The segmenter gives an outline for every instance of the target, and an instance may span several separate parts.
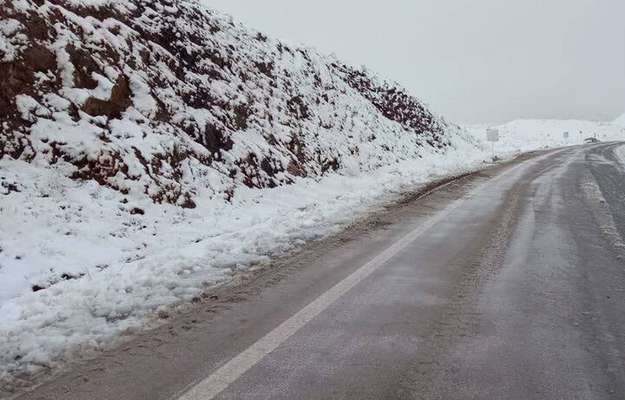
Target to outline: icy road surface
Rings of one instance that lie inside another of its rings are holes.
[[[212,295],[169,323],[95,359],[76,364],[19,399],[323,399],[336,398],[359,399],[625,399],[625,227],[625,170],[619,159],[618,145],[609,143],[538,153],[452,182],[426,196],[408,199],[376,214],[368,220],[326,240],[308,245],[303,251]]]

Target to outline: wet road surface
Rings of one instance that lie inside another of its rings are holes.
[[[278,261],[262,271],[244,276],[236,286],[221,289],[159,327],[93,359],[74,363],[19,399],[455,399],[625,399],[625,227],[625,171],[613,154],[618,144],[598,144],[536,154],[453,181],[425,196],[413,196],[378,212],[333,237],[306,246],[301,252]]]

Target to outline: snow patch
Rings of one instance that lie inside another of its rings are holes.
[[[618,126],[623,127],[625,128],[625,113],[624,113],[613,121],[613,124]]]

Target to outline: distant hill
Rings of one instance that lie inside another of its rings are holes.
[[[583,143],[585,138],[595,136],[601,140],[625,140],[625,127],[614,123],[580,120],[534,119],[518,119],[499,125],[479,125],[467,127],[477,139],[484,140],[486,136],[486,128],[493,128],[498,129],[500,133],[500,142],[495,146],[504,151],[528,151],[542,148],[563,146]]]

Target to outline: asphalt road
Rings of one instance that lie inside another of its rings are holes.
[[[535,154],[451,182],[425,196],[415,195],[379,211],[336,236],[306,246],[302,251],[242,278],[238,284],[212,293],[167,323],[93,359],[73,363],[64,371],[49,378],[19,399],[183,399],[625,399],[625,227],[625,171],[612,154],[617,144],[599,144]]]

